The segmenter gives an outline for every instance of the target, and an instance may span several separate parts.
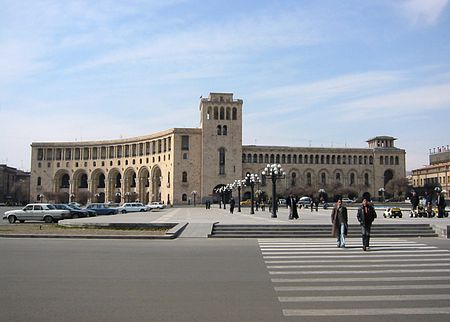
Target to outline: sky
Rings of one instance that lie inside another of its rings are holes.
[[[207,97],[210,92],[233,92],[235,98],[244,99],[243,144],[327,147],[367,147],[366,140],[377,135],[387,135],[397,137],[396,146],[407,150],[407,171],[428,164],[429,149],[450,144],[450,0],[332,0],[234,1],[171,0],[81,1],[0,0],[0,163],[29,171],[32,142],[83,141],[124,138],[145,135],[175,127],[199,127],[199,96]]]

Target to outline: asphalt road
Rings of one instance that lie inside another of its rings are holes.
[[[343,321],[450,321],[450,315],[450,246],[447,240],[435,238],[409,239],[372,239],[370,252],[362,252],[359,239],[348,240],[347,249],[337,249],[332,238],[318,239],[242,239],[238,240],[182,239],[167,241],[102,240],[0,239],[0,321]]]
[[[165,241],[74,240],[26,239],[0,239],[0,321],[13,321],[278,321],[282,319],[281,307],[276,298],[256,240],[213,240],[197,239]]]

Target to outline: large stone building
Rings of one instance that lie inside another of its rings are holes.
[[[8,166],[5,164],[0,164],[0,204],[21,205],[30,201],[30,173]]]
[[[327,148],[242,145],[242,116],[243,100],[234,99],[232,93],[210,93],[209,98],[202,98],[200,102],[200,126],[196,128],[175,128],[145,136],[107,141],[32,143],[32,178],[31,191],[33,200],[58,197],[63,199],[82,200],[81,196],[90,201],[122,202],[137,199],[143,202],[158,201],[175,204],[187,203],[195,195],[202,200],[214,196],[216,188],[242,178],[249,172],[261,173],[267,163],[281,163],[286,172],[286,178],[278,183],[277,192],[284,193],[289,189],[302,188],[312,190],[339,185],[344,188],[351,188],[360,193],[367,191],[374,195],[391,179],[405,177],[405,151],[394,146],[395,138],[387,136],[376,137],[368,140],[368,148]],[[270,188],[263,181],[259,189],[270,192]]]
[[[414,188],[430,190],[436,187],[440,187],[443,190],[449,191],[450,185],[450,149],[448,145],[445,147],[441,147],[435,148],[429,151],[429,165],[423,167],[412,171],[412,184]]]

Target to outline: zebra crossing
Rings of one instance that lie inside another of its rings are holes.
[[[450,251],[421,242],[411,241],[398,238],[384,238],[372,239],[369,251],[362,251],[360,239],[348,239],[346,248],[337,248],[334,239],[258,239],[259,246],[272,283],[285,317],[316,318],[322,320],[327,317],[332,318],[339,316],[361,316],[367,318],[386,318],[386,316],[414,316],[431,317],[435,320],[450,320]]]

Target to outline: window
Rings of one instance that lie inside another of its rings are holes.
[[[296,179],[297,175],[294,171],[291,175],[291,186],[296,186]]]
[[[336,173],[335,178],[337,182],[340,182],[341,181],[341,177],[340,173]]]
[[[187,182],[187,172],[185,171],[183,172],[182,173],[182,182],[185,183]]]
[[[380,156],[380,165],[383,165],[383,156]]]
[[[216,105],[214,108],[214,119],[217,120],[218,120],[218,108]]]
[[[237,120],[237,108],[233,108],[232,111],[232,120]]]
[[[38,149],[38,154],[37,159],[39,160],[43,160],[43,149],[39,148],[41,149]]]
[[[369,174],[367,172],[364,176],[364,183],[367,188],[370,184],[369,178]]]
[[[188,159],[188,154],[187,153],[183,153],[183,159],[186,160]]]
[[[225,114],[224,116],[225,112],[224,107],[220,107],[220,120],[224,120],[225,116]]]
[[[312,184],[311,174],[309,171],[306,176],[306,178],[307,186],[311,186]]]
[[[182,150],[189,150],[189,136],[184,136],[186,135],[182,136]]]
[[[122,158],[122,146],[117,146],[117,158]]]
[[[326,175],[327,174],[323,173],[321,175],[321,181],[322,185],[326,185]]]
[[[88,188],[88,178],[86,174],[82,174],[84,175],[81,175],[80,181],[79,188]]]
[[[42,182],[40,181],[42,181],[40,176],[39,178],[38,176],[37,181],[37,186],[41,186]]]
[[[182,194],[182,201],[187,201],[187,194]]]
[[[72,155],[71,151],[72,152],[70,148],[66,148],[68,149],[65,149],[65,160],[71,160],[72,156]]]
[[[230,120],[231,118],[231,111],[230,107],[227,107],[226,110],[226,120]]]
[[[224,125],[223,128],[222,134],[225,135],[227,135],[227,125]]]
[[[352,187],[355,183],[355,175],[356,174],[352,173],[350,175],[350,184]]]
[[[219,151],[219,173],[220,175],[224,175],[225,173],[225,150],[224,148],[220,148]]]
[[[217,128],[217,135],[222,135],[222,129],[221,125],[218,125]]]
[[[395,158],[395,165],[399,165],[399,158],[397,155]]]

